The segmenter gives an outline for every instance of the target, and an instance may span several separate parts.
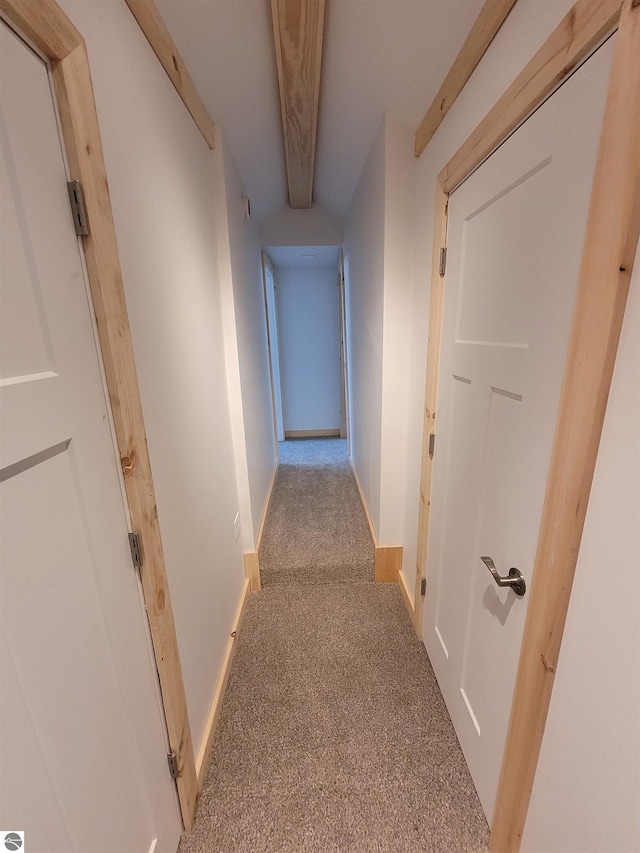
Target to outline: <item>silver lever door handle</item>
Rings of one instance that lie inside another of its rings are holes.
[[[481,559],[489,570],[497,585],[501,587],[510,587],[518,597],[524,596],[526,591],[526,585],[525,580],[520,571],[514,567],[509,570],[509,575],[505,577],[500,576],[491,557],[486,556],[482,556]]]

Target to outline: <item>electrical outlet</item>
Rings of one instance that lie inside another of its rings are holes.
[[[234,533],[235,541],[239,539],[241,524],[240,526],[240,515],[237,511],[234,521]]]

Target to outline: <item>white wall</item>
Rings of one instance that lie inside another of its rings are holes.
[[[380,544],[389,545],[403,543],[407,456],[406,445],[414,272],[414,203],[416,162],[414,154],[414,133],[386,112],[345,218],[345,262],[349,299],[350,386],[352,415],[351,431],[352,455]]]
[[[238,473],[244,551],[253,551],[277,463],[268,350],[267,326],[263,284],[261,251],[258,227],[253,220],[245,220],[242,200],[245,190],[223,133],[218,126],[217,164],[223,174],[224,194],[218,200],[220,273],[222,289],[223,319],[229,375],[230,397]]]
[[[234,542],[233,521],[238,505],[226,380],[216,250],[214,199],[220,194],[211,153],[124,2],[87,3],[82,0],[63,0],[62,5],[86,38],[103,142],[147,433],[189,715],[195,750],[199,748],[244,578],[241,542]]]
[[[349,325],[348,329],[351,426],[351,456],[376,532],[380,531],[380,488],[381,466],[383,329],[384,283],[384,269],[385,129],[384,119],[380,127],[353,195],[344,222],[345,273],[347,280]]]
[[[640,847],[640,375],[640,245],[613,379],[548,718],[521,849],[525,853],[637,853]]]
[[[342,244],[342,223],[340,219],[317,205],[313,205],[309,210],[292,209],[288,206],[274,214],[262,223],[260,230],[261,244],[266,247],[283,246],[309,246],[316,245],[321,246],[338,245]]]
[[[221,312],[232,439],[241,526],[241,537],[242,547],[245,552],[255,550],[254,531],[244,418],[234,292],[234,283],[229,226],[225,163],[230,155],[225,155],[226,141],[219,125],[216,129],[217,144],[213,157],[216,184],[220,190],[213,200],[215,206],[218,268],[221,303]]]
[[[398,121],[390,112],[385,115],[385,204],[383,349],[380,514],[379,541],[386,545],[401,543],[403,536],[404,496],[406,488],[406,442],[409,386],[409,364],[414,265],[414,217],[416,162],[414,153],[415,133]]]
[[[340,350],[338,269],[333,267],[311,267],[307,268],[276,268],[275,274],[284,431],[340,429]]]

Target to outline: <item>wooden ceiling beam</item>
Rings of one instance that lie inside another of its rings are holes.
[[[290,207],[296,209],[309,209],[312,203],[323,36],[325,0],[271,0],[274,36],[279,85]]]
[[[420,156],[442,122],[484,54],[517,0],[486,0],[486,1],[460,51],[433,101],[416,132],[415,147],[415,157]]]

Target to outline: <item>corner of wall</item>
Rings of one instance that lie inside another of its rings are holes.
[[[380,524],[379,531],[382,543],[403,543],[406,496],[407,434],[409,412],[410,364],[413,297],[416,160],[414,154],[414,133],[391,112],[386,112],[384,119],[384,259],[383,335],[381,441]]]
[[[223,133],[218,125],[225,192],[219,228],[223,233],[224,248],[220,271],[224,276],[225,312],[225,343],[228,348],[234,440],[237,444],[238,473],[244,552],[254,552],[259,528],[265,511],[270,485],[277,462],[275,430],[273,416],[262,270],[262,260],[258,226],[245,218],[242,207],[242,198],[245,193],[241,178]]]
[[[351,453],[353,466],[359,478],[363,495],[377,531],[380,526],[380,487],[381,413],[383,338],[384,258],[384,171],[385,121],[383,116],[350,202],[344,221],[344,253],[348,258],[347,281],[349,326],[351,439]]]
[[[228,194],[226,160],[226,142],[220,124],[216,125],[218,144],[211,154],[214,164],[215,181],[220,190],[215,196],[215,215],[221,302],[221,311],[224,339],[225,362],[236,474],[237,479],[243,550],[248,553],[256,548],[253,533],[253,525],[242,399],[234,295],[228,209]]]

